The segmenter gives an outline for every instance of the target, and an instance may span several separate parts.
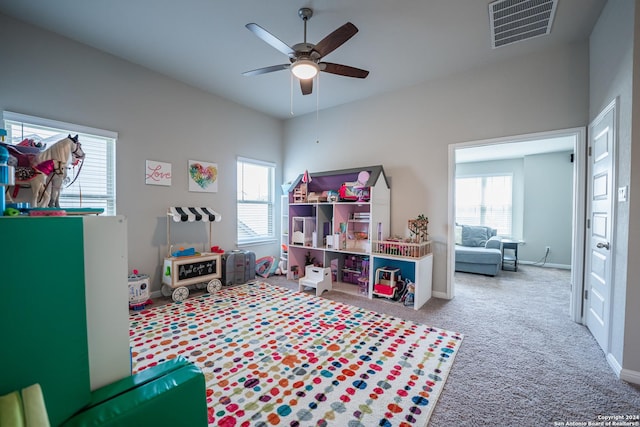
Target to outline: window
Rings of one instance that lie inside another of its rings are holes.
[[[81,167],[79,176],[72,185],[64,184],[60,196],[60,206],[72,208],[103,208],[106,215],[115,215],[116,211],[115,184],[115,143],[118,135],[113,132],[4,111],[3,115],[5,128],[7,132],[7,142],[11,144],[17,144],[27,138],[49,146],[66,137],[70,134],[79,136],[79,141],[86,156]],[[73,169],[68,174],[73,177]]]
[[[512,232],[512,175],[499,175],[495,176],[480,176],[456,178],[456,220],[458,224],[481,225],[487,226],[497,229],[497,235],[511,236]]]
[[[274,184],[275,164],[244,158],[238,158],[237,163],[237,239],[239,245],[244,244],[264,242],[275,239],[274,228]]]

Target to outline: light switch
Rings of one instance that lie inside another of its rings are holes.
[[[618,202],[626,202],[627,200],[627,186],[623,186],[618,188]]]

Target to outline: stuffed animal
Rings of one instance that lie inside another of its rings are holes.
[[[278,267],[275,272],[276,275],[286,275],[288,271],[285,266],[285,259],[281,258],[278,264]]]

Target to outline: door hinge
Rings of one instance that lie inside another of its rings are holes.
[[[587,219],[586,228],[589,229],[590,229],[590,219]]]
[[[589,146],[588,149],[588,156],[591,156],[592,154],[592,146]]]
[[[584,290],[584,299],[588,299],[588,290]]]

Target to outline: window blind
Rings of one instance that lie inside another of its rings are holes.
[[[463,177],[456,179],[456,220],[457,224],[480,225],[488,226],[497,229],[497,234],[505,236],[512,236],[512,175],[496,175],[494,176],[485,176]]]
[[[275,239],[274,226],[274,185],[275,164],[244,158],[238,158],[237,163],[237,234],[238,244],[256,243]]]

